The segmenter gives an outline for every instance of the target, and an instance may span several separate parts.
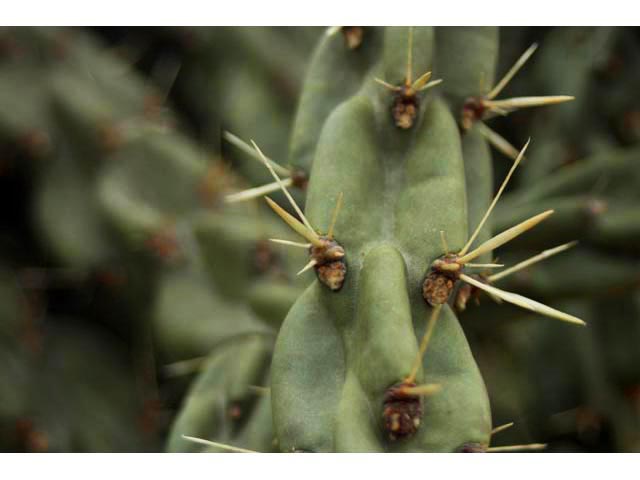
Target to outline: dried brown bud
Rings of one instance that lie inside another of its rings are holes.
[[[402,390],[406,387],[414,387],[416,384],[404,382],[393,386],[386,391],[384,396],[383,411],[383,415],[384,427],[390,439],[395,440],[406,438],[415,434],[420,425],[423,411],[421,398],[419,396],[408,394]]]

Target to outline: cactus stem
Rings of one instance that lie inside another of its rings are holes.
[[[495,287],[490,286],[476,279],[461,273],[459,277],[462,280],[480,289],[505,301],[537,313],[571,323],[584,326],[587,324],[584,321],[576,317],[557,310],[518,294],[501,290]]]
[[[509,70],[502,78],[485,97],[486,99],[491,100],[495,98],[508,84],[511,80],[524,65],[533,54],[538,47],[537,43],[534,43],[524,52]]]
[[[411,371],[408,377],[404,380],[403,384],[413,384],[415,380],[433,333],[433,331],[443,304],[439,304],[434,307],[432,311],[424,334],[419,347],[419,350],[414,361]]]
[[[287,212],[269,197],[264,197],[266,201],[273,210],[297,233],[314,245],[320,247],[323,245],[318,235],[312,230],[310,230],[300,223],[297,219]]]
[[[319,262],[315,259],[311,259],[297,274],[298,275],[300,275],[305,272],[316,266],[318,263]]]
[[[526,450],[542,450],[546,448],[548,444],[536,443],[531,444],[513,445],[507,446],[491,447],[486,450],[486,452],[491,453],[506,452],[510,452]]]
[[[270,238],[269,241],[280,244],[290,246],[301,248],[309,249],[312,245],[311,243],[303,243],[291,241],[287,240]]]
[[[491,251],[505,244],[529,230],[547,218],[554,213],[554,210],[547,210],[524,221],[515,226],[510,228],[486,241],[474,250],[467,254],[458,258],[456,262],[461,265],[463,265],[483,254]]]
[[[280,184],[277,182],[273,182],[262,186],[252,188],[231,194],[227,195],[224,199],[226,203],[234,203],[249,200],[260,197],[266,194],[271,193],[280,189]],[[287,178],[282,181],[283,186],[293,186],[293,178]]]
[[[228,131],[223,131],[223,138],[247,154],[251,157],[260,161],[264,161],[263,157],[269,165],[282,176],[291,176],[292,172],[271,159],[263,155],[261,157],[256,151],[256,150],[237,136]]]
[[[541,261],[557,254],[565,251],[577,245],[578,241],[573,241],[544,251],[505,270],[490,276],[488,280],[492,283]]]
[[[343,192],[340,192],[337,199],[336,204],[328,230],[327,237],[329,240],[333,240],[334,232],[335,225],[340,211],[342,207],[343,201]]]
[[[256,451],[246,449],[208,440],[195,437],[188,436],[183,434],[182,437],[185,440],[204,445],[218,448],[232,452],[241,453],[261,453]]]
[[[500,197],[515,170],[521,161],[530,142],[530,138],[524,146],[517,157],[494,198],[480,222],[471,236],[463,248],[458,254],[459,256],[463,256],[467,253],[473,242],[483,227]]]
[[[424,397],[433,395],[441,391],[443,387],[441,384],[422,384],[424,385],[410,386],[402,386],[399,388],[399,392],[406,395],[415,396],[420,396]]]
[[[510,422],[505,424],[504,424],[497,427],[493,428],[491,432],[491,436],[496,435],[496,434],[508,429],[514,426],[514,422]]]
[[[475,123],[481,134],[498,150],[510,158],[515,160],[518,156],[518,150],[509,142],[506,139],[490,128],[482,121],[479,121]]]
[[[252,139],[251,142],[252,144],[260,156],[263,162],[270,172],[276,181],[280,186],[283,192],[296,212],[299,216],[304,224],[309,230],[313,235],[317,237],[311,225],[293,198],[290,194],[280,178],[273,167],[269,162],[257,145]]]

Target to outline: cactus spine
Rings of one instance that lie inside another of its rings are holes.
[[[0,448],[23,450],[154,450],[164,442],[168,451],[435,451],[494,452],[543,448],[548,439],[551,449],[638,450],[638,358],[638,173],[637,34],[616,28],[501,29],[335,27],[327,30],[251,28],[138,30],[152,48],[139,47],[142,61],[122,61],[134,45],[96,29],[0,29],[0,178],[4,209],[1,260],[0,394],[11,400],[0,407]],[[310,43],[318,39],[293,119],[293,107]],[[566,106],[520,115],[515,109],[564,102],[572,98],[578,98]],[[573,323],[589,322],[589,329],[571,329],[564,322],[540,321],[538,313]],[[109,421],[85,427],[96,412]],[[65,375],[54,372],[62,364],[74,365]],[[126,348],[111,341],[113,329]],[[495,305],[494,298],[523,308]],[[33,229],[18,216],[29,214]],[[528,43],[535,33],[541,48]]]

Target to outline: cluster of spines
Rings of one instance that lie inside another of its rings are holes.
[[[473,260],[507,243],[535,226],[553,214],[553,209],[542,212],[512,227],[471,250],[474,241],[485,224],[516,168],[523,158],[529,142],[519,151],[504,139],[485,125],[482,121],[497,115],[505,115],[517,109],[559,103],[574,99],[568,96],[523,97],[500,100],[494,100],[538,47],[534,44],[518,60],[502,79],[486,95],[470,98],[464,104],[460,122],[463,132],[477,125],[482,135],[499,150],[515,160],[511,169],[479,224],[462,249],[453,255],[446,244],[445,232],[441,232],[444,256],[433,261],[427,273],[423,287],[424,300],[433,308],[414,363],[408,376],[389,388],[385,396],[383,417],[390,439],[410,437],[420,425],[421,407],[420,398],[438,393],[444,386],[437,384],[416,385],[415,381],[442,307],[449,302],[457,281],[461,280],[476,291],[482,290],[497,301],[503,300],[534,312],[571,323],[585,325],[582,320],[517,294],[500,290],[491,284],[513,273],[570,248],[575,242],[558,246],[492,275],[462,273],[465,267],[489,269],[504,267],[498,263],[474,264]],[[267,158],[253,142],[253,149],[232,134],[225,133],[226,139],[262,161],[274,178],[276,182],[228,196],[227,200],[231,202],[255,198],[277,190],[282,190],[301,220],[295,218],[266,196],[267,204],[295,231],[309,243],[303,243],[277,239],[271,240],[288,246],[311,249],[329,247],[321,244],[322,239],[333,241],[333,229],[342,199],[341,193],[327,236],[322,237],[313,228],[289,193],[286,187],[299,186],[294,181],[292,172]],[[418,113],[418,93],[440,83],[442,79],[429,82],[432,72],[426,72],[414,81],[412,77],[412,30],[410,28],[407,69],[404,85],[394,86],[378,78],[374,79],[395,94],[391,113],[397,128],[410,129]],[[482,446],[481,451],[504,451],[544,448],[542,444],[500,447]],[[299,273],[315,267],[321,282],[335,290],[318,271],[319,261],[313,254],[311,260]],[[454,304],[463,310],[469,296],[474,293],[460,288]],[[339,256],[330,260],[337,261],[344,267],[345,250],[339,245]],[[492,430],[492,435],[513,425],[508,424]],[[276,170],[286,178],[281,180]],[[344,281],[344,274],[339,278]]]

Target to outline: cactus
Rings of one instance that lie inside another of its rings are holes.
[[[0,263],[2,390],[8,400],[0,408],[0,449],[38,451],[126,451],[164,448],[168,451],[399,452],[489,452],[556,449],[637,451],[637,348],[637,168],[636,35],[623,28],[498,29],[493,27],[332,27],[323,33],[315,29],[240,28],[139,30],[134,37],[98,29],[3,29],[0,33],[0,177],[3,206]],[[62,363],[72,365],[68,375],[55,370]],[[569,101],[560,107],[519,110]],[[93,422],[91,411],[110,421]],[[565,322],[543,321],[540,314]]]

